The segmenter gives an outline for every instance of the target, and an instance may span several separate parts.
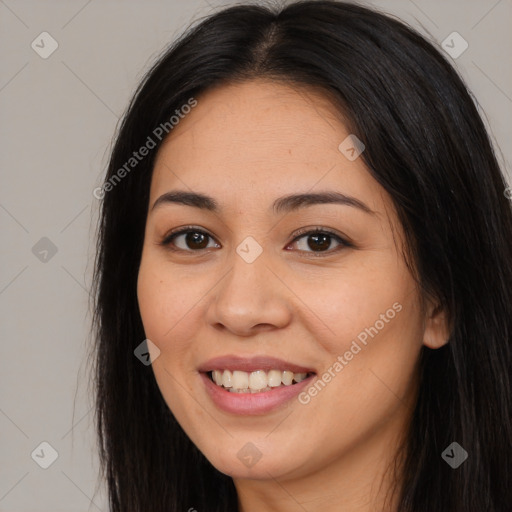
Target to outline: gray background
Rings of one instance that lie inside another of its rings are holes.
[[[2,62],[0,80],[0,167],[1,171],[0,222],[2,233],[0,276],[1,339],[0,402],[0,511],[23,512],[107,510],[104,487],[96,486],[98,469],[88,368],[86,362],[90,318],[88,297],[94,252],[93,238],[99,204],[91,193],[101,182],[116,125],[137,83],[161,49],[183,31],[191,22],[233,2],[217,2],[213,0],[161,1],[120,1],[106,0],[54,1],[0,0],[0,50]],[[453,62],[475,94],[498,151],[498,156],[510,180],[512,99],[511,41],[512,0],[435,1],[417,0],[377,0],[367,3],[402,18],[439,43],[455,30],[470,44],[467,50]],[[42,59],[30,45],[43,31],[49,32],[60,46],[48,59]],[[58,452],[58,457],[48,469],[42,469],[30,455],[38,447],[39,461],[50,455],[38,446],[45,440]]]

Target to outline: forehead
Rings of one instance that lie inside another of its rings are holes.
[[[156,159],[151,188],[152,199],[172,188],[187,188],[223,197],[225,201],[251,200],[268,203],[275,197],[288,193],[330,189],[363,197],[372,209],[378,209],[378,203],[382,190],[367,170],[361,158],[350,162],[339,149],[339,145],[351,134],[343,123],[341,114],[327,98],[316,90],[274,82],[256,80],[248,82],[219,86],[197,97],[197,106],[180,120],[160,148]]]

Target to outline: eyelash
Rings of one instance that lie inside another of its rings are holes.
[[[318,257],[329,256],[347,247],[355,247],[352,243],[330,230],[320,227],[312,228],[304,228],[295,233],[292,241],[289,245],[294,243],[304,236],[308,235],[323,234],[328,235],[337,241],[340,245],[339,247],[333,250],[319,251],[298,251],[308,254],[314,255],[314,257]],[[187,226],[174,231],[167,234],[159,244],[167,249],[175,252],[190,253],[200,253],[207,249],[188,250],[172,247],[171,242],[180,235],[190,233],[190,232],[203,234],[212,239],[215,238],[201,229],[194,226]]]

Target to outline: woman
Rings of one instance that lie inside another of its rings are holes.
[[[103,201],[96,266],[97,414],[100,453],[112,511],[257,511],[261,510],[451,512],[509,511],[511,507],[511,421],[512,217],[504,181],[480,117],[463,82],[440,52],[404,24],[369,9],[341,2],[319,1],[292,3],[280,10],[254,6],[231,7],[211,16],[181,38],[157,62],[138,89],[120,127],[104,185],[96,193]]]

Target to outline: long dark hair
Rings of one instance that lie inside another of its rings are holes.
[[[407,237],[409,261],[423,292],[436,297],[447,313],[452,328],[449,343],[436,351],[423,347],[420,360],[420,390],[406,444],[399,505],[400,512],[511,512],[512,469],[511,358],[512,322],[512,211],[504,192],[507,187],[479,113],[462,80],[439,50],[400,21],[355,4],[331,1],[303,1],[280,8],[245,5],[227,8],[201,21],[164,52],[139,86],[118,130],[106,179],[111,184],[96,194],[102,198],[95,273],[95,357],[96,420],[102,476],[107,481],[111,512],[180,512],[194,508],[201,512],[231,512],[237,509],[236,491],[231,478],[217,471],[195,447],[177,423],[163,399],[151,370],[134,357],[134,350],[145,338],[137,301],[136,284],[143,243],[153,162],[160,143],[153,130],[167,122],[176,110],[214,85],[259,77],[319,88],[335,101],[342,119],[367,147],[362,156],[370,172],[392,198]],[[440,455],[454,441],[468,451],[468,459],[455,470]],[[147,156],[131,167],[125,166],[134,152],[147,143],[149,135],[157,143]]]

